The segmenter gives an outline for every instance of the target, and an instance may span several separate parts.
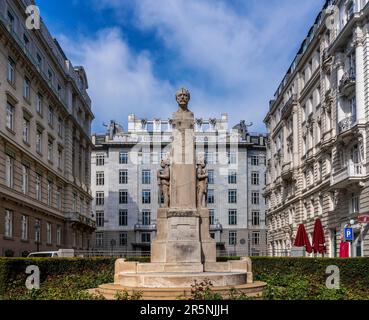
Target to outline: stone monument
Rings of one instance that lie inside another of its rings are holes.
[[[194,280],[201,281],[208,279],[219,292],[225,292],[233,287],[245,292],[261,293],[265,284],[261,283],[253,283],[253,278],[250,259],[245,257],[238,261],[216,262],[216,242],[210,237],[209,226],[209,212],[207,205],[208,173],[205,160],[195,156],[194,114],[188,109],[191,94],[185,89],[181,89],[176,93],[176,98],[179,108],[172,116],[173,136],[170,159],[166,159],[161,162],[161,168],[157,174],[158,183],[163,202],[157,213],[157,235],[151,246],[151,263],[128,262],[123,259],[117,259],[115,267],[115,284],[102,286],[98,290],[102,293],[107,295],[113,291],[126,290],[130,292],[137,290],[142,291],[144,299],[174,299],[180,295],[189,295]]]

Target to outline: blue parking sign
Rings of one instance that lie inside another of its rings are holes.
[[[351,228],[345,228],[344,231],[345,237],[345,241],[353,241],[353,229]]]

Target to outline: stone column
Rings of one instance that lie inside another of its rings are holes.
[[[364,67],[364,39],[361,28],[357,25],[355,32],[354,39],[356,62],[356,107],[357,123],[365,123],[365,90]]]
[[[336,83],[337,91],[337,124],[345,118],[345,115],[342,109],[342,99],[339,94],[339,92],[340,82],[344,74],[344,68],[343,53],[338,53],[336,57],[337,78],[337,85]],[[337,126],[337,130],[338,132],[338,128]]]

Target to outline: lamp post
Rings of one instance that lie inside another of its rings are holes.
[[[41,227],[39,221],[35,224],[35,232],[36,238],[35,236],[36,240],[35,238],[37,248],[37,252],[39,252],[40,239],[40,235]]]
[[[111,253],[113,257],[113,251],[116,244],[116,240],[115,239],[111,239],[111,243],[110,241],[111,247]]]

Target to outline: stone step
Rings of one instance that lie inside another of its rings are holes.
[[[188,299],[191,295],[191,288],[126,288],[116,284],[105,284],[96,289],[89,290],[90,293],[99,293],[103,295],[106,299],[111,300],[115,300],[116,293],[120,291],[127,291],[131,295],[136,292],[142,292],[142,300],[176,300],[183,297]],[[239,286],[234,287],[238,292],[242,292],[251,297],[260,297],[266,285],[265,283],[261,282],[255,282],[252,284],[247,284]],[[228,298],[230,291],[233,287],[227,286],[229,287],[216,287],[212,289],[213,292],[221,294],[223,297]]]

